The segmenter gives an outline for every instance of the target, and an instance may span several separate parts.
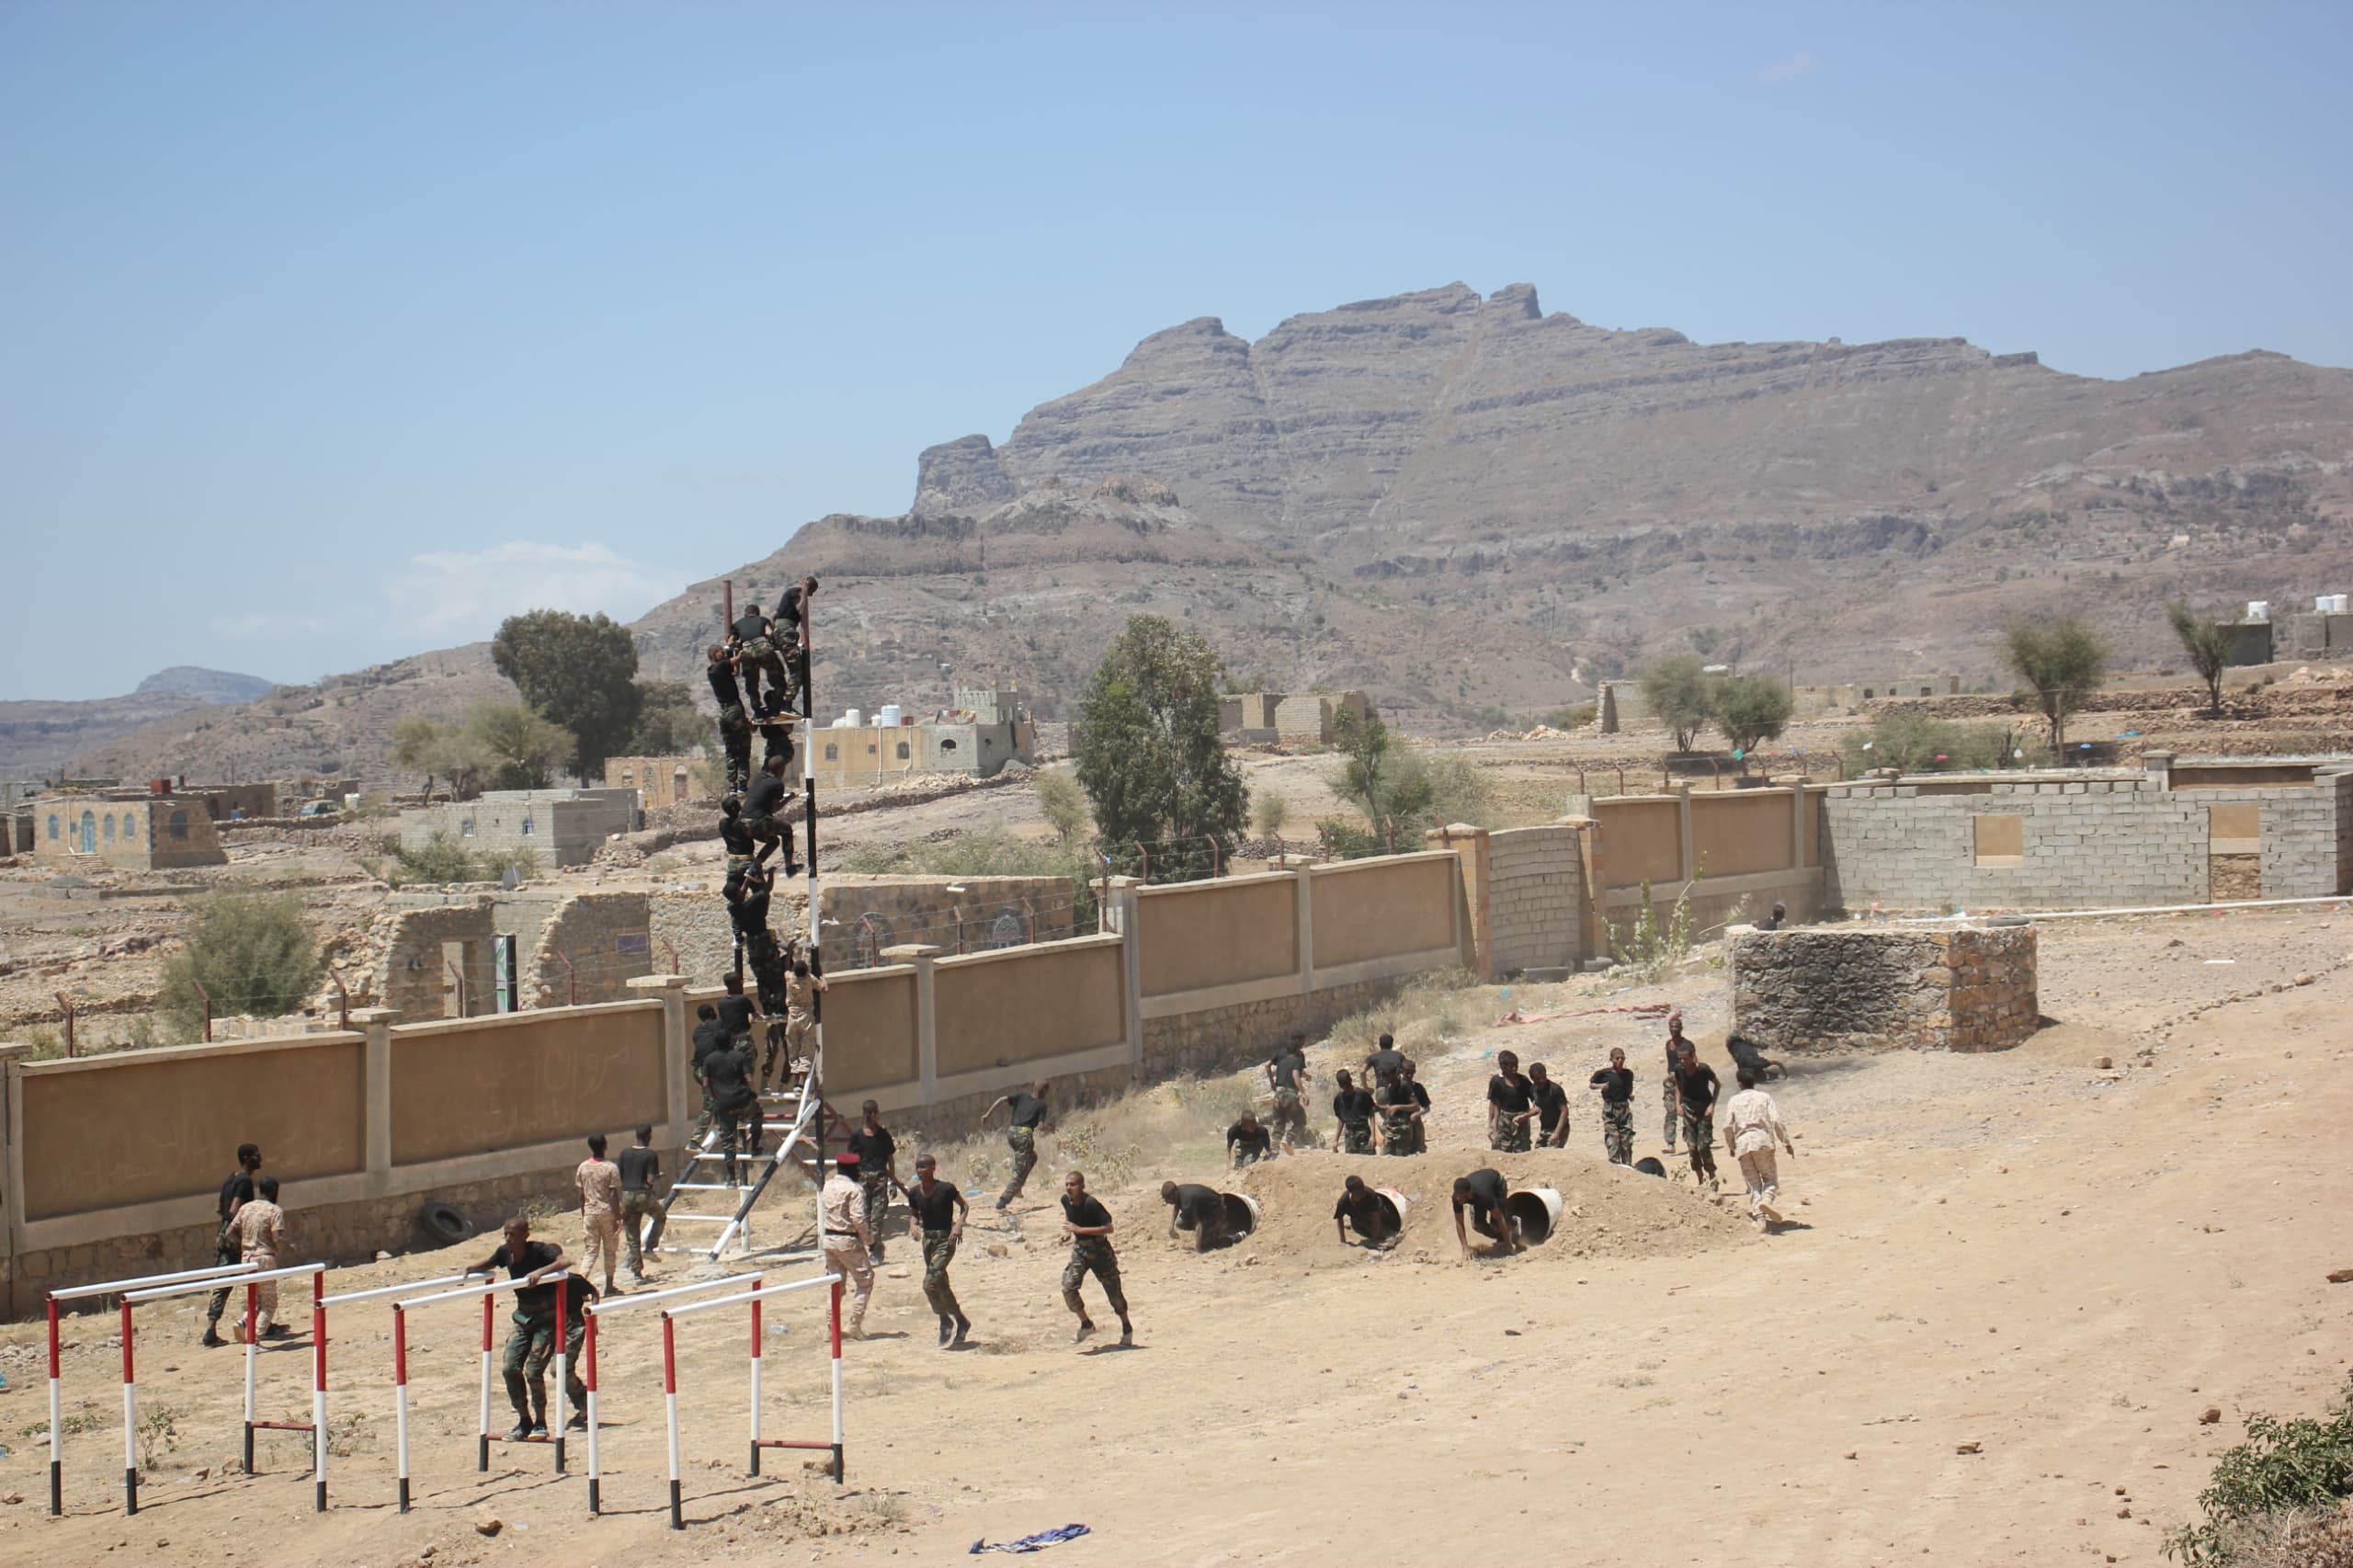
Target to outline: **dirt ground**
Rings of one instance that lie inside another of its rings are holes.
[[[1639,1070],[1638,1153],[1661,1153],[1654,1021],[1619,1011],[1495,1028],[1505,1009],[1615,1008],[1673,997],[1719,1067],[1728,998],[1720,971],[1636,992],[1603,982],[1463,992],[1405,1036],[1438,1100],[1430,1156],[1404,1161],[1302,1154],[1245,1174],[1267,1212],[1258,1236],[1206,1257],[1165,1238],[1162,1175],[1220,1180],[1212,1135],[1146,1153],[1108,1190],[1139,1344],[1072,1347],[1051,1203],[1061,1137],[1008,1224],[981,1200],[954,1274],[979,1344],[938,1351],[907,1243],[892,1244],[865,1341],[848,1354],[848,1487],[744,1474],[744,1325],[726,1312],[680,1324],[688,1531],[666,1530],[654,1314],[613,1319],[604,1355],[605,1519],[586,1518],[583,1446],[561,1480],[544,1449],[496,1451],[487,1478],[472,1471],[478,1318],[464,1305],[420,1313],[413,1330],[416,1508],[393,1511],[387,1312],[370,1303],[334,1327],[334,1510],[313,1516],[301,1438],[265,1437],[262,1477],[235,1476],[237,1358],[197,1348],[197,1301],[141,1311],[141,1408],[170,1413],[137,1518],[120,1515],[118,1355],[110,1316],[70,1320],[68,1517],[47,1521],[38,1329],[0,1331],[0,1560],[399,1563],[950,1560],[972,1543],[1084,1521],[1094,1534],[1052,1551],[1067,1563],[1393,1561],[1475,1548],[1489,1562],[2151,1562],[2247,1413],[2315,1411],[2347,1374],[2353,1292],[2323,1278],[2353,1261],[2327,1141],[2353,1110],[2353,917],[2336,910],[2042,926],[2044,1031],[2013,1052],[1802,1058],[1774,1088],[1801,1153],[1784,1162],[1786,1228],[1760,1237],[1731,1199],[1603,1165],[1595,1104],[1580,1090],[1570,1149],[1492,1161],[1563,1188],[1571,1213],[1552,1243],[1518,1259],[1458,1262],[1443,1195],[1451,1175],[1481,1165],[1479,1087],[1503,1046],[1580,1085],[1615,1043]],[[767,1431],[787,1437],[823,1429],[824,1362],[815,1312],[793,1308],[770,1320]],[[1330,1201],[1350,1168],[1414,1199],[1404,1244],[1382,1256],[1333,1240]],[[301,1338],[264,1356],[264,1415],[301,1412],[309,1363]],[[488,1243],[338,1273],[335,1289],[440,1272]]]

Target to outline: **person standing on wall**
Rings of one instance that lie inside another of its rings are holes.
[[[1696,1060],[1696,1049],[1688,1040],[1681,1041],[1672,1081],[1676,1096],[1675,1107],[1688,1149],[1695,1185],[1703,1182],[1712,1188],[1721,1187],[1713,1157],[1714,1136],[1713,1115],[1721,1083],[1712,1068]]]
[[[241,1261],[242,1244],[232,1226],[238,1209],[256,1198],[256,1177],[263,1160],[258,1146],[250,1142],[238,1146],[236,1169],[224,1180],[220,1188],[214,1265],[233,1265]],[[225,1285],[212,1291],[207,1304],[206,1325],[200,1343],[207,1347],[216,1347],[226,1343],[218,1334],[218,1326],[226,1306],[231,1288]]]
[[[919,1241],[925,1262],[924,1294],[938,1320],[939,1342],[943,1348],[964,1345],[972,1323],[961,1311],[948,1273],[960,1243],[969,1206],[956,1185],[938,1180],[936,1157],[925,1152],[915,1159],[916,1183],[900,1188],[909,1206],[911,1232]]]
[[[658,1244],[658,1231],[650,1238],[644,1233],[648,1221],[659,1215],[660,1206],[655,1186],[662,1175],[658,1154],[651,1145],[653,1127],[642,1123],[635,1129],[635,1145],[621,1153],[617,1163],[620,1182],[620,1226],[626,1244],[626,1263],[632,1280],[642,1284],[647,1278],[642,1267],[642,1247]]]
[[[1633,1162],[1633,1115],[1631,1105],[1635,1075],[1626,1065],[1623,1048],[1611,1048],[1608,1067],[1595,1071],[1588,1083],[1601,1091],[1601,1112],[1606,1156],[1611,1165],[1631,1166]]]
[[[873,1289],[874,1278],[871,1256],[876,1240],[868,1218],[860,1177],[859,1156],[845,1151],[820,1192],[822,1244],[827,1272],[838,1274],[853,1290],[852,1313],[847,1331],[852,1338],[864,1339],[863,1323]]]
[[[1017,1090],[1000,1097],[983,1111],[979,1122],[983,1126],[1001,1106],[1008,1111],[1007,1142],[1012,1154],[1012,1173],[1007,1185],[996,1201],[995,1208],[1004,1212],[1021,1192],[1037,1161],[1035,1140],[1048,1113],[1049,1082],[1041,1079],[1027,1094]]]
[[[1737,1162],[1742,1172],[1753,1222],[1765,1231],[1782,1221],[1773,1204],[1779,1194],[1775,1148],[1776,1142],[1794,1159],[1796,1153],[1771,1095],[1758,1086],[1756,1074],[1745,1065],[1736,1072],[1739,1091],[1726,1103],[1723,1134],[1727,1151]]]
[[[1534,1085],[1519,1071],[1517,1053],[1507,1051],[1497,1053],[1498,1072],[1491,1077],[1487,1092],[1490,1148],[1495,1152],[1514,1153],[1528,1152],[1531,1145],[1529,1124],[1535,1114]]]
[[[1086,1192],[1083,1173],[1074,1170],[1067,1175],[1062,1204],[1064,1215],[1063,1230],[1072,1242],[1072,1250],[1062,1277],[1062,1291],[1065,1306],[1080,1319],[1073,1342],[1081,1343],[1097,1332],[1080,1292],[1086,1274],[1094,1273],[1121,1326],[1120,1346],[1132,1346],[1132,1325],[1111,1238],[1115,1224],[1106,1207]]]
[[[883,1231],[892,1189],[897,1183],[894,1137],[879,1120],[879,1102],[870,1098],[862,1104],[862,1123],[849,1134],[846,1142],[847,1150],[857,1156],[866,1215],[873,1239],[871,1260],[879,1265],[884,1258]]]
[[[600,1132],[586,1139],[589,1154],[575,1169],[575,1187],[581,1195],[584,1252],[580,1271],[593,1279],[600,1259],[603,1267],[603,1293],[612,1294],[619,1248],[622,1181],[619,1166],[607,1159],[608,1139]]]

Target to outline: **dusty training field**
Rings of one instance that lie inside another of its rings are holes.
[[[388,1310],[369,1302],[335,1324],[333,1510],[313,1515],[304,1438],[264,1437],[259,1477],[238,1474],[238,1355],[198,1348],[201,1297],[142,1309],[141,1409],[156,1414],[140,1515],[120,1514],[119,1355],[111,1314],[69,1320],[66,1518],[46,1519],[40,1332],[29,1324],[0,1330],[0,1561],[331,1564],[961,1560],[967,1546],[1082,1521],[1093,1533],[1051,1550],[1055,1564],[1476,1559],[1495,1563],[2152,1562],[2248,1413],[2317,1413],[2346,1378],[2353,1290],[2325,1278],[2353,1261],[2336,1143],[2353,1111],[2353,918],[2332,910],[2044,925],[2042,1007],[2054,1025],[2007,1054],[1802,1058],[1774,1090],[1801,1152],[1783,1163],[1785,1229],[1758,1236],[1738,1200],[1606,1166],[1587,1076],[1616,1043],[1638,1071],[1637,1154],[1661,1153],[1657,1023],[1620,1012],[1491,1028],[1506,1007],[1614,1006],[1673,997],[1730,1088],[1721,973],[1629,993],[1603,982],[1409,997],[1404,1037],[1438,1101],[1429,1156],[1406,1161],[1302,1154],[1223,1182],[1216,1128],[1240,1095],[1231,1083],[1154,1088],[1043,1139],[1044,1160],[1008,1223],[981,1197],[954,1275],[978,1343],[961,1354],[936,1349],[915,1246],[893,1239],[864,1342],[848,1347],[848,1483],[840,1493],[782,1453],[757,1482],[745,1474],[745,1321],[730,1310],[680,1323],[688,1530],[667,1529],[656,1314],[622,1314],[604,1335],[604,1518],[587,1517],[585,1441],[560,1479],[547,1449],[495,1448],[487,1477],[473,1470],[479,1312],[470,1302],[424,1311],[412,1327],[415,1508],[394,1511]],[[1138,1344],[1071,1346],[1052,1200],[1071,1146],[1091,1146],[1113,1214]],[[1562,1187],[1570,1215],[1550,1244],[1518,1259],[1458,1263],[1445,1199],[1450,1176],[1488,1163]],[[1481,1090],[1497,1048],[1545,1062],[1577,1090],[1569,1150],[1490,1157],[1481,1137]],[[816,1437],[824,1425],[822,1322],[813,1301],[771,1312],[767,1433]],[[1207,1257],[1165,1239],[1163,1176],[1245,1187],[1267,1210],[1257,1236]],[[1334,1242],[1329,1210],[1350,1169],[1415,1199],[1404,1244],[1383,1256]],[[263,1355],[264,1418],[308,1413],[307,1314],[301,1336]],[[337,1274],[340,1290],[449,1271],[493,1241]],[[976,1187],[981,1142],[943,1151],[949,1174]],[[1311,1061],[1324,1092],[1345,1052],[1325,1043]],[[544,1233],[576,1244],[569,1216]]]

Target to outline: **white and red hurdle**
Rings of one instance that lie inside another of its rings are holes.
[[[757,1289],[765,1277],[758,1273],[746,1273],[656,1290],[609,1298],[589,1304],[583,1349],[583,1369],[588,1420],[588,1505],[591,1517],[600,1517],[602,1475],[599,1415],[599,1322],[611,1314],[747,1284]]]
[[[763,1449],[820,1449],[830,1453],[832,1480],[838,1485],[844,1479],[844,1410],[841,1314],[842,1276],[829,1274],[664,1309],[663,1340],[670,1528],[683,1530],[681,1447],[676,1384],[676,1320],[694,1313],[739,1303],[748,1303],[750,1326],[750,1471],[758,1476]],[[763,1302],[779,1297],[819,1286],[829,1286],[831,1432],[827,1440],[763,1438],[762,1434]]]
[[[511,1440],[493,1432],[491,1423],[494,1345],[495,1341],[495,1298],[498,1292],[519,1287],[517,1279],[504,1278],[392,1301],[397,1472],[396,1486],[399,1510],[409,1511],[411,1489],[406,1340],[407,1312],[444,1301],[478,1298],[482,1301],[477,1471],[488,1472],[491,1443]],[[554,1283],[556,1327],[551,1399],[561,1413],[569,1362],[567,1352],[568,1280],[560,1277]],[[556,1473],[566,1471],[564,1428],[561,1419],[551,1423],[549,1438],[526,1438],[521,1441],[548,1443],[552,1449]]]

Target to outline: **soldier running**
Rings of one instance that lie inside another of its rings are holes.
[[[1683,1033],[1683,1015],[1679,1008],[1669,1012],[1666,1020],[1668,1034],[1665,1046],[1666,1074],[1663,1082],[1663,1104],[1665,1111],[1664,1137],[1666,1153],[1671,1155],[1676,1152],[1678,1125],[1675,1083],[1675,1074],[1680,1048],[1685,1042]]]
[[[548,1437],[546,1370],[557,1345],[556,1284],[545,1282],[566,1272],[570,1262],[560,1244],[531,1241],[529,1219],[518,1215],[506,1222],[502,1246],[468,1272],[487,1275],[504,1267],[516,1285],[511,1331],[503,1357],[502,1374],[518,1423],[506,1437],[508,1441]],[[584,1280],[566,1291],[564,1332],[566,1364],[564,1391],[574,1407],[567,1429],[586,1430],[586,1390],[577,1371],[585,1334],[585,1297],[594,1294]]]
[[[1606,1156],[1612,1165],[1631,1166],[1633,1160],[1633,1118],[1631,1105],[1635,1075],[1626,1065],[1623,1048],[1611,1048],[1608,1067],[1595,1071],[1588,1084],[1601,1090],[1602,1101],[1601,1108]]]
[[[1311,1142],[1304,1100],[1309,1082],[1305,1062],[1306,1035],[1294,1033],[1288,1047],[1266,1062],[1265,1073],[1272,1094],[1271,1128],[1277,1139],[1286,1150],[1295,1149],[1301,1142]]]
[[[1062,1293],[1066,1307],[1080,1319],[1073,1343],[1084,1342],[1097,1331],[1086,1307],[1080,1290],[1087,1273],[1094,1273],[1121,1326],[1120,1346],[1131,1346],[1133,1332],[1111,1237],[1115,1222],[1101,1202],[1086,1193],[1083,1173],[1074,1170],[1065,1176],[1063,1233],[1072,1239],[1072,1250],[1062,1277]]]
[[[1688,1153],[1695,1183],[1704,1182],[1711,1187],[1720,1187],[1713,1153],[1713,1112],[1721,1084],[1712,1068],[1697,1061],[1695,1047],[1687,1040],[1680,1043],[1676,1070],[1670,1081],[1676,1094],[1675,1106]]]
[[[1736,1159],[1742,1173],[1753,1221],[1763,1232],[1782,1221],[1774,1205],[1779,1194],[1775,1148],[1776,1142],[1794,1159],[1796,1153],[1771,1095],[1758,1086],[1758,1074],[1744,1065],[1736,1073],[1739,1090],[1726,1104],[1723,1135],[1727,1152]]]
[[[1534,1085],[1519,1071],[1516,1053],[1506,1050],[1497,1054],[1498,1073],[1491,1077],[1487,1093],[1490,1149],[1506,1153],[1528,1152],[1531,1145],[1529,1123],[1535,1113]]]
[[[1000,1097],[984,1110],[980,1120],[983,1127],[1000,1106],[1008,1108],[1007,1142],[1013,1156],[1012,1175],[995,1206],[1003,1212],[1021,1192],[1037,1161],[1035,1139],[1048,1112],[1049,1082],[1041,1079],[1027,1093],[1016,1091]]]
[[[652,1148],[653,1127],[641,1123],[634,1131],[635,1145],[622,1152],[617,1161],[621,1184],[620,1220],[626,1252],[626,1264],[633,1282],[645,1282],[642,1254],[643,1246],[658,1242],[658,1233],[650,1239],[644,1234],[647,1222],[661,1212],[655,1186],[662,1175],[659,1154]]]
[[[961,1309],[948,1273],[961,1238],[969,1204],[955,1185],[938,1180],[936,1158],[925,1152],[915,1160],[915,1184],[900,1187],[910,1210],[910,1233],[919,1241],[925,1263],[923,1289],[926,1299],[938,1319],[939,1344],[944,1347],[963,1346],[972,1324]]]

